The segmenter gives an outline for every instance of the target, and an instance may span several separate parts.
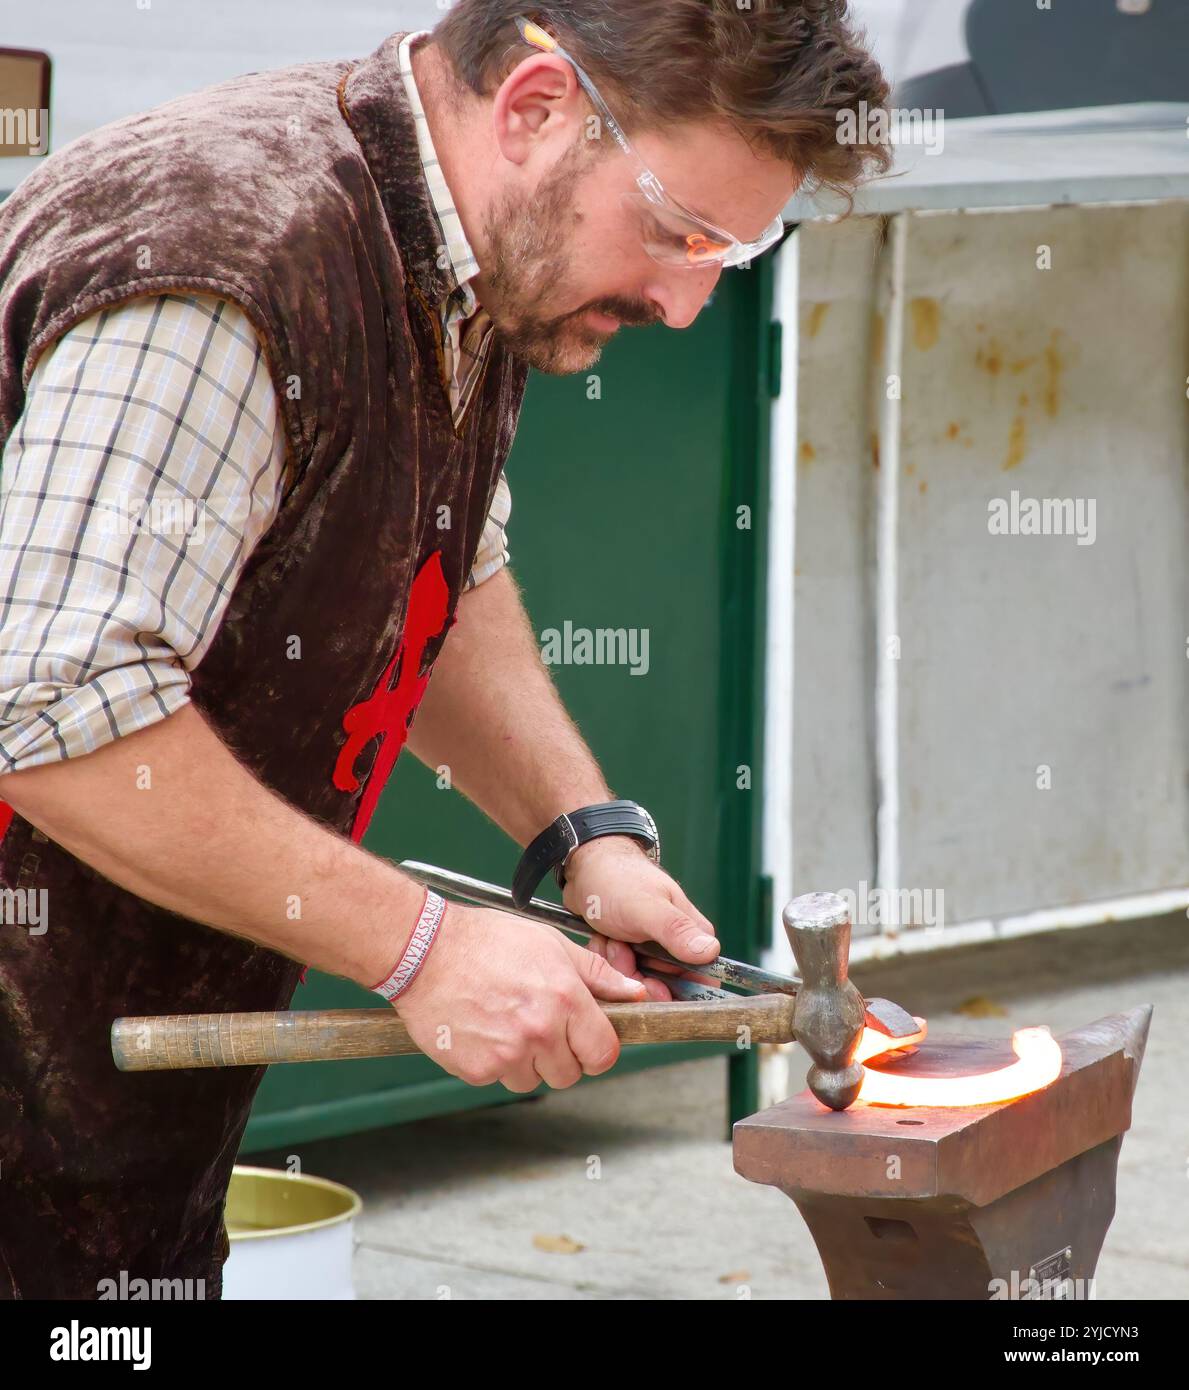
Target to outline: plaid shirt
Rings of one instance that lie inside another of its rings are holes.
[[[191,672],[206,653],[249,555],[275,519],[280,503],[286,443],[278,403],[254,329],[238,306],[216,298],[178,294],[136,300],[76,324],[39,362],[0,466],[0,772],[81,755],[169,716],[188,701]],[[481,375],[493,328],[467,281],[479,271],[441,172],[408,60],[413,34],[400,46],[401,66],[415,115],[422,158],[455,284],[441,307],[452,406],[459,419]],[[505,478],[500,478],[467,588],[484,581],[506,564],[505,529],[512,503]]]

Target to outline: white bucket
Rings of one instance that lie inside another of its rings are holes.
[[[281,1171],[237,1165],[233,1170],[227,1198],[225,1218],[230,1241],[230,1255],[224,1266],[223,1298],[229,1300],[354,1300],[352,1277],[355,1219],[362,1208],[361,1198],[349,1188],[324,1179]]]

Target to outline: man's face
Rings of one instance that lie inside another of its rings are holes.
[[[689,270],[660,263],[645,250],[645,217],[629,198],[639,169],[605,131],[599,141],[584,140],[585,124],[566,141],[554,142],[551,162],[541,156],[491,203],[484,225],[485,271],[475,284],[481,301],[508,345],[539,370],[560,375],[590,369],[619,326],[661,322],[678,329],[691,324],[723,272],[716,266]],[[634,133],[631,143],[673,199],[742,240],[758,239],[798,186],[793,171],[781,161],[758,155],[733,128],[699,122],[660,133]],[[536,174],[535,186],[525,188],[528,175]]]

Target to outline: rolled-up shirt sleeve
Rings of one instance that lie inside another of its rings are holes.
[[[276,396],[253,328],[238,307],[211,297],[170,295],[138,300],[87,319],[62,337],[38,364],[30,383],[25,408],[4,448],[0,474],[0,773],[79,756],[165,718],[188,702],[191,673],[208,649],[250,552],[275,518],[285,460]]]
[[[469,590],[494,576],[510,559],[507,542],[507,527],[511,512],[512,501],[510,488],[505,475],[501,471],[469,578],[465,587]]]

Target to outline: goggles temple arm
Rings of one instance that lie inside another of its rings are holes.
[[[579,83],[596,109],[603,122],[623,152],[642,162],[590,77],[571,55],[549,34],[519,17],[514,21],[525,42],[539,51],[552,53],[563,59],[571,66]],[[540,39],[534,37],[534,30],[542,34]],[[548,38],[548,45],[543,41]]]

